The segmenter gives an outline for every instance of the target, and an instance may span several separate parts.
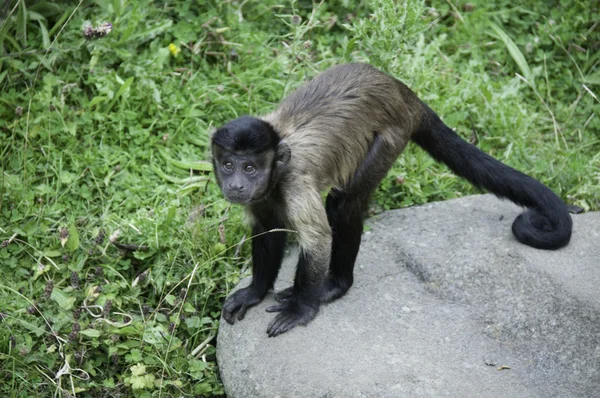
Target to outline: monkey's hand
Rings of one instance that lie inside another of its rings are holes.
[[[298,325],[305,325],[315,317],[318,312],[319,307],[318,302],[307,304],[293,295],[284,302],[278,305],[272,306],[266,309],[267,312],[280,312],[268,326],[267,333],[269,337],[274,337],[287,331]]]
[[[241,321],[244,317],[248,308],[256,305],[261,302],[264,296],[251,286],[248,286],[237,291],[227,298],[223,306],[222,313],[225,320],[230,324],[235,324],[235,316],[237,313],[237,319]]]

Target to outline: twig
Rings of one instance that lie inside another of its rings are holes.
[[[203,24],[200,26],[205,29],[209,27],[210,24],[216,20],[219,17],[215,16],[213,17]]]
[[[15,233],[9,239],[4,241],[0,244],[0,248],[4,248],[11,244],[18,235],[19,234]]]
[[[190,355],[192,357],[196,357],[202,355],[202,354],[201,350],[210,343],[215,336],[215,335],[216,334],[212,333],[207,338],[195,348]]]
[[[234,253],[233,258],[237,258],[239,255],[244,244],[246,240],[246,234],[244,234],[242,238],[236,247],[236,249]]]

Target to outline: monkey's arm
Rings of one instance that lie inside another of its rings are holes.
[[[251,285],[239,290],[226,299],[222,312],[224,318],[228,323],[234,324],[236,315],[238,320],[242,320],[248,308],[260,303],[267,293],[271,289],[279,271],[283,256],[286,237],[286,232],[266,232],[272,229],[283,228],[283,224],[279,222],[273,213],[269,211],[266,207],[262,209],[250,209],[252,219],[252,251],[253,273]]]
[[[293,288],[292,296],[286,301],[280,304],[267,308],[267,312],[279,312],[267,329],[268,337],[274,337],[289,330],[298,325],[305,325],[315,317],[319,310],[322,285],[330,262],[332,238],[331,231],[321,197],[316,189],[311,189],[309,183],[286,191],[290,195],[286,198],[287,212],[291,226],[298,231],[298,237],[300,252]]]

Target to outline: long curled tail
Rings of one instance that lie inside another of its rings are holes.
[[[569,244],[572,231],[572,219],[564,202],[546,186],[534,179],[500,162],[459,137],[455,132],[444,124],[441,120],[425,103],[426,114],[419,129],[413,134],[412,139],[438,161],[445,163],[451,170],[477,187],[482,188],[501,198],[506,198],[518,205],[530,208],[515,219],[512,226],[513,235],[522,243],[539,249],[557,249]]]

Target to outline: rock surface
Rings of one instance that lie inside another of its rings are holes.
[[[322,308],[318,316],[306,327],[298,327],[276,338],[267,338],[266,329],[274,315],[263,310],[275,302],[271,294],[258,306],[250,310],[243,321],[232,326],[223,321],[219,330],[217,356],[223,382],[230,397],[600,397],[600,213],[574,215],[574,232],[570,245],[558,251],[541,251],[519,244],[511,233],[511,223],[521,210],[488,194],[387,212],[369,220],[370,230],[365,233],[355,272],[355,284],[344,298]],[[285,261],[276,289],[290,286],[296,259],[292,254]],[[249,283],[247,278],[239,286]]]

